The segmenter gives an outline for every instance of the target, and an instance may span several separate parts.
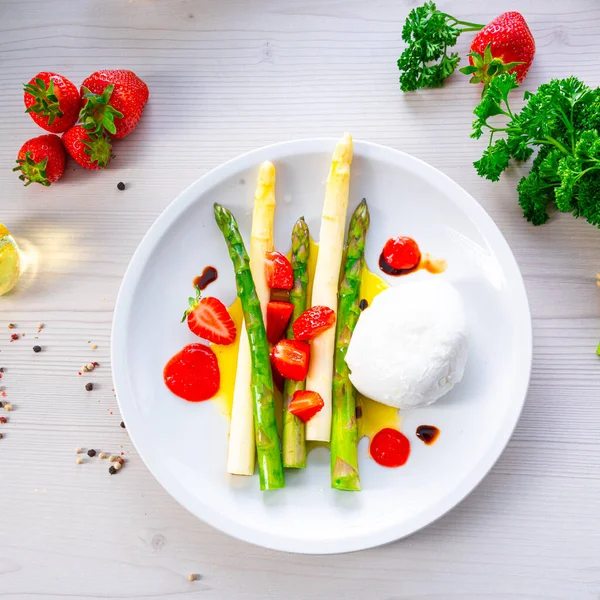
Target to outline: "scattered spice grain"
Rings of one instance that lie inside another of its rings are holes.
[[[96,451],[93,449],[89,449],[87,453],[89,457],[94,457],[96,455]]]
[[[105,452],[101,452],[99,455],[100,460],[101,459],[105,459],[107,458],[107,454]]]
[[[88,391],[92,391],[93,389],[93,384],[90,382],[88,382],[85,387],[85,390]]]
[[[117,468],[116,470],[114,466],[110,466],[112,467],[109,467],[109,472],[112,476],[113,475],[117,473]]]
[[[33,346],[33,350],[36,354],[37,353],[41,352],[42,348],[38,345],[34,345],[36,346]]]
[[[82,464],[83,463],[83,459],[80,455],[76,460],[77,465],[78,464]]]

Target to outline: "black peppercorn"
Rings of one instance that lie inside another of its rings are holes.
[[[360,310],[363,311],[368,307],[368,301],[365,299],[361,299],[359,306]]]
[[[33,345],[33,350],[35,353],[39,353],[41,351],[41,347],[39,345],[35,345],[34,347]]]
[[[117,185],[117,189],[121,191],[125,190],[125,184],[123,182],[119,182]]]
[[[86,391],[92,391],[93,389],[93,384],[90,382],[88,382],[85,387]]]
[[[89,449],[87,453],[89,457],[94,457],[96,455],[96,451],[93,449]]]
[[[113,475],[117,473],[117,470],[113,467],[115,466],[110,466],[109,468],[109,472],[112,476]]]
[[[120,426],[121,428],[125,428],[125,423],[122,421],[121,420]]]

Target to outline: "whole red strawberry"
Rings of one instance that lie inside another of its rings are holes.
[[[73,83],[61,75],[50,72],[40,72],[24,86],[24,100],[26,111],[39,126],[48,131],[55,133],[62,133],[71,127],[77,119],[81,104],[81,99],[78,91]]]
[[[62,141],[67,152],[78,164],[87,169],[92,170],[96,170],[106,167],[113,157],[110,139],[103,132],[99,134],[86,130],[83,126],[78,125],[73,127],[63,134]]]
[[[47,134],[28,140],[19,151],[17,159],[18,166],[12,170],[20,172],[19,179],[25,182],[25,187],[34,181],[48,187],[63,175],[65,162],[65,152],[59,136]]]
[[[124,138],[134,130],[141,117],[144,106],[148,99],[149,93],[147,85],[134,73],[128,70],[102,70],[94,73],[84,80],[81,87],[81,94],[84,105],[81,112],[81,118],[84,125],[89,128],[99,132],[104,128],[114,137],[118,139]]]
[[[471,82],[476,83],[483,82],[486,86],[494,76],[505,72],[516,73],[517,82],[521,83],[525,78],[534,58],[535,50],[535,42],[532,34],[523,16],[519,13],[514,11],[501,14],[477,33],[471,45],[469,57],[471,67],[466,67],[462,72],[472,75]]]

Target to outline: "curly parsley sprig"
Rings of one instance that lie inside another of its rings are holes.
[[[459,20],[452,16],[437,10],[435,3],[431,1],[410,11],[402,31],[402,39],[408,45],[398,60],[398,67],[401,71],[400,84],[402,91],[413,91],[419,88],[432,88],[441,87],[444,81],[457,67],[460,60],[458,53],[454,52],[448,53],[448,49],[455,45],[460,34],[464,32],[481,30],[485,25]]]
[[[521,179],[518,185],[519,202],[527,219],[535,225],[545,224],[549,217],[548,211],[553,207],[562,212],[570,212],[576,217],[582,217],[592,224],[600,227],[600,88],[592,89],[576,78],[554,79],[540,86],[535,93],[525,92],[524,97],[526,104],[520,112],[512,111],[509,102],[510,92],[518,87],[515,74],[501,74],[492,81],[474,111],[475,117],[471,137],[478,138],[489,132],[489,143],[482,156],[474,165],[479,175],[496,182],[512,160],[525,161],[537,150],[529,174]],[[500,115],[505,118],[504,127],[489,123],[489,119]]]

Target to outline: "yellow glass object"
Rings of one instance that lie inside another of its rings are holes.
[[[20,257],[17,244],[10,232],[4,225],[0,223],[0,295],[7,294],[17,283],[20,276]]]

